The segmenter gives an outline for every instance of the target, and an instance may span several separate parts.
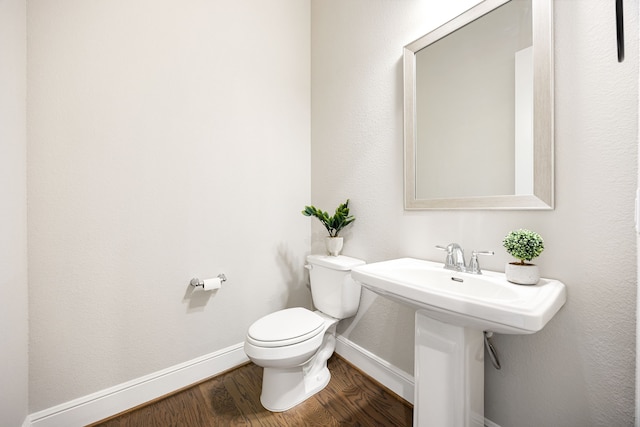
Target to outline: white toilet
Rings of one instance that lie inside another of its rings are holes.
[[[307,258],[313,302],[317,310],[313,312],[305,308],[299,307],[281,310],[260,318],[249,327],[244,346],[245,353],[255,364],[264,368],[261,401],[262,405],[268,410],[274,412],[285,411],[302,402],[325,387],[331,378],[326,362],[334,352],[336,326],[339,320],[354,316],[359,306],[361,286],[352,279],[350,273],[352,268],[366,263],[361,260],[345,256],[309,255]]]

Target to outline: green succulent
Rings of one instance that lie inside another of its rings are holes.
[[[313,206],[306,206],[302,212],[303,215],[311,217],[312,216],[318,218],[327,230],[330,237],[338,237],[338,233],[345,227],[354,221],[355,221],[355,217],[350,215],[348,206],[349,202],[349,198],[347,201],[336,208],[334,215],[330,217],[328,213],[316,208]]]
[[[525,260],[530,261],[541,254],[544,249],[544,242],[542,238],[539,234],[529,230],[524,229],[520,229],[515,231],[511,231],[503,240],[503,245],[508,253],[514,257],[520,260],[520,264],[524,264]]]

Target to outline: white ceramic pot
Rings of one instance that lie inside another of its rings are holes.
[[[330,256],[336,256],[340,255],[340,253],[343,247],[343,237],[325,237],[325,242],[326,248]]]
[[[521,285],[533,285],[537,284],[540,278],[539,269],[537,265],[533,264],[507,263],[505,266],[505,273],[506,279],[510,282]]]

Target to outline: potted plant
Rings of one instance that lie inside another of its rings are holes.
[[[540,280],[539,269],[537,265],[525,262],[530,261],[540,255],[544,249],[544,242],[542,238],[538,233],[524,229],[509,232],[503,240],[503,245],[508,253],[520,261],[516,262],[507,263],[505,267],[505,275],[508,281],[518,284],[525,285],[534,285]]]
[[[326,248],[330,255],[335,256],[339,255],[343,245],[343,238],[337,235],[343,228],[355,221],[355,217],[349,214],[349,198],[345,202],[337,207],[333,216],[329,216],[328,213],[316,208],[313,206],[306,206],[302,212],[303,215],[316,217],[324,226],[330,235],[325,239]]]

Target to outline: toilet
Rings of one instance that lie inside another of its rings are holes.
[[[324,388],[330,380],[330,373],[327,367],[327,361],[333,353],[336,345],[336,327],[339,320],[354,316],[359,306],[361,286],[352,279],[350,273],[352,268],[366,263],[361,260],[345,256],[308,255],[306,267],[309,271],[312,297],[316,312],[300,307],[284,309],[267,315],[259,319],[249,327],[243,348],[251,361],[264,368],[261,398],[261,402],[264,408],[273,412],[285,411],[299,404]]]

